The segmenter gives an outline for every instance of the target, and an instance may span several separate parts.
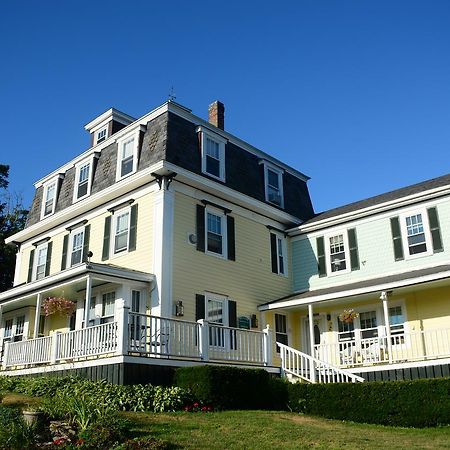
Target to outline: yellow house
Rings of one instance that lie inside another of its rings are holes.
[[[170,100],[138,119],[111,108],[87,124],[91,148],[35,183],[36,191],[25,229],[8,238],[7,242],[18,247],[14,286],[0,295],[0,327],[1,373],[11,375],[52,372],[75,373],[95,379],[105,378],[116,383],[163,382],[174,367],[198,364],[221,364],[263,368],[274,373],[314,382],[357,381],[379,378],[435,376],[448,373],[449,363],[448,251],[450,238],[448,230],[450,176],[315,215],[307,187],[308,177],[224,130],[224,105],[218,101],[209,106],[209,121],[200,118],[184,107]]]

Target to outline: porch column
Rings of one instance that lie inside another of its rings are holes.
[[[313,305],[308,303],[309,328],[310,344],[310,353],[313,358],[315,357],[314,353],[314,342],[315,344],[314,335],[314,326],[313,309]],[[311,370],[310,376],[311,382],[314,383],[316,382],[316,378],[315,365],[314,361],[312,361],[310,367],[310,372]]]
[[[391,333],[389,320],[388,305],[388,295],[386,291],[382,291],[380,297],[380,301],[381,299],[383,304],[384,320],[386,333],[387,343],[388,355],[389,359],[389,363],[392,363],[393,358],[392,357],[392,348]]]
[[[38,292],[36,302],[36,309],[34,326],[33,339],[34,339],[38,338],[40,323],[40,316],[42,301],[42,294]]]
[[[87,328],[88,326],[89,321],[90,301],[92,293],[92,279],[90,275],[87,276],[86,285],[85,305],[84,316],[84,328]]]

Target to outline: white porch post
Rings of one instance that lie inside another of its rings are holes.
[[[201,319],[196,322],[199,324],[198,330],[199,330],[198,342],[199,340],[199,350],[201,358],[204,362],[209,360],[209,322],[203,319]]]
[[[61,334],[61,332],[57,331],[52,335],[51,351],[50,360],[51,364],[55,364],[58,358],[60,340],[59,337]]]
[[[272,353],[273,349],[272,350],[273,342],[272,335],[269,324],[268,323],[266,327],[263,331],[264,335],[263,336],[263,341],[264,361],[264,365],[267,366],[272,365],[273,360],[272,355]]]
[[[129,334],[129,306],[125,305],[124,299],[119,299],[116,304],[117,310],[116,309],[117,325],[117,342],[116,355],[123,355],[127,354],[128,350]]]
[[[3,370],[6,370],[8,364],[9,346],[9,342],[7,341],[4,346],[4,350],[2,364]]]
[[[151,304],[152,315],[163,317],[171,317],[172,313],[172,277],[173,243],[174,209],[174,192],[168,189],[172,179],[171,176],[157,176],[158,183],[161,188],[155,193],[153,214],[154,218],[153,239],[153,270],[155,277],[155,286],[152,291]]]
[[[382,291],[380,297],[380,301],[381,299],[383,304],[384,320],[386,333],[389,363],[392,363],[393,358],[392,353],[392,348],[391,333],[389,320],[388,305],[388,295],[386,291]]]
[[[315,344],[314,335],[314,324],[313,309],[313,305],[308,303],[309,328],[310,346],[310,353],[312,357],[315,357],[314,353],[314,342]],[[315,365],[314,361],[311,362],[310,371],[310,378],[312,383],[316,383],[316,378]]]
[[[86,293],[85,297],[84,314],[84,328],[87,328],[88,326],[89,321],[90,301],[92,293],[92,279],[90,275],[88,275],[86,281]]]
[[[33,339],[34,339],[38,338],[40,322],[40,316],[42,301],[42,294],[38,292],[36,302],[36,309],[34,326]]]

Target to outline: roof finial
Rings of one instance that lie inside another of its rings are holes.
[[[174,101],[176,99],[175,90],[174,92],[174,88],[172,85],[171,90],[168,97],[169,99],[169,101]]]

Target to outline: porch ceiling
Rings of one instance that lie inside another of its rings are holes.
[[[102,264],[90,263],[83,263],[45,278],[29,283],[20,285],[0,294],[0,305],[3,312],[25,306],[35,306],[37,295],[40,294],[44,297],[53,296],[63,296],[69,298],[76,298],[80,293],[86,289],[86,281],[89,276],[92,280],[92,287],[94,288],[104,284],[112,284],[118,285],[127,281],[147,285],[154,281],[154,275],[148,273],[126,269],[122,267]]]
[[[354,283],[336,286],[332,286],[327,288],[309,291],[282,298],[259,306],[259,311],[265,311],[277,309],[289,309],[296,310],[307,308],[307,304],[319,303],[324,306],[331,303],[334,305],[343,304],[347,304],[367,299],[379,298],[381,292],[395,290],[395,294],[406,294],[413,291],[417,291],[449,285],[450,275],[450,265],[445,265],[429,268],[362,281]]]

